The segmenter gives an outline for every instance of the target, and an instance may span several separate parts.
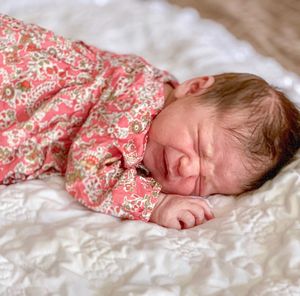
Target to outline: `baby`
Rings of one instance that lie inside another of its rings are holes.
[[[132,55],[120,55],[98,49],[80,42],[73,42],[35,25],[28,25],[11,17],[2,15],[0,21],[0,184],[7,184],[57,174],[65,176],[67,191],[85,206],[93,210],[123,218],[150,221],[166,227],[179,229],[193,227],[213,218],[213,213],[203,197],[215,194],[237,195],[243,192],[257,188],[273,176],[292,159],[300,145],[300,114],[292,102],[262,79],[252,74],[231,73],[194,78],[179,84],[173,76],[150,65],[142,58]]]

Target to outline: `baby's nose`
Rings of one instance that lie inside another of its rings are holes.
[[[179,161],[178,171],[180,175],[180,176],[185,178],[199,176],[199,172],[200,166],[199,168],[199,163],[197,160],[189,158],[188,156],[182,156]]]

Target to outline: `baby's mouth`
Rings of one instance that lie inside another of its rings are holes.
[[[167,161],[166,152],[164,148],[163,150],[163,157],[164,173],[164,177],[167,178],[168,178],[169,173],[168,169],[168,165]]]

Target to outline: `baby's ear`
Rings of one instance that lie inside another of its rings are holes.
[[[186,81],[182,83],[176,88],[175,93],[175,97],[179,98],[187,96],[199,96],[205,92],[210,86],[212,86],[215,80],[213,76],[203,76],[201,77],[197,77]]]
[[[188,94],[197,96],[200,95],[209,88],[213,84],[215,80],[213,76],[202,76],[204,77],[199,77],[192,79],[187,82],[188,90]]]

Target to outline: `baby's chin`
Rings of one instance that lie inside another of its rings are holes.
[[[147,168],[150,172],[152,178],[162,186],[161,192],[167,194],[179,194],[174,191],[174,186],[168,184],[167,180],[164,180],[160,173],[150,166],[147,167],[146,165],[145,165]]]

